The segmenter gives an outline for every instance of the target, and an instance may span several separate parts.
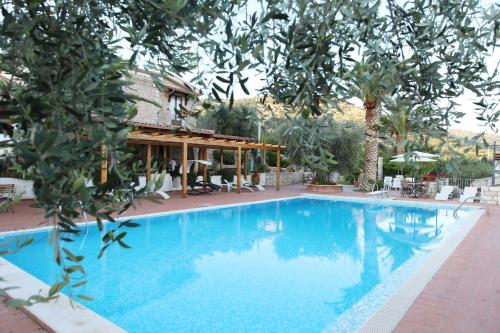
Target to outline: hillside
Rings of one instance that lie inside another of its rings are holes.
[[[260,97],[249,98],[239,99],[235,101],[235,105],[247,105],[256,107],[260,114],[264,120],[272,118],[272,117],[281,118],[285,117],[287,111],[285,107],[271,98],[267,98],[263,104]],[[352,121],[362,123],[364,123],[364,110],[352,104],[344,102],[341,102],[339,106],[340,111],[332,108],[328,112],[332,112],[334,119],[340,121]]]
[[[467,131],[458,129],[451,129],[449,132],[451,136],[458,138],[468,138],[470,139],[475,136],[479,134],[479,133],[471,131]],[[500,134],[495,135],[493,134],[488,133],[484,136],[489,144],[493,144],[496,141],[497,144],[500,144]]]
[[[260,97],[255,97],[251,98],[247,98],[236,100],[235,104],[251,105],[258,109],[263,119],[269,119],[273,117],[281,118],[285,117],[286,109],[279,103],[270,98],[266,99],[265,103],[263,104]],[[335,120],[342,121],[352,121],[357,123],[364,124],[365,118],[365,111],[361,108],[349,103],[343,102],[339,104],[341,111],[332,109],[331,111]],[[460,139],[469,138],[469,139],[480,133],[468,131],[457,129],[451,129],[449,132],[451,137]],[[495,141],[500,145],[500,134],[495,135],[491,134],[486,134],[486,139],[489,144],[491,144]]]

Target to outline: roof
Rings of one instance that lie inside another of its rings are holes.
[[[133,70],[135,71],[153,76],[157,76],[162,78],[162,84],[168,89],[175,90],[173,91],[181,92],[186,94],[200,96],[202,91],[198,89],[193,85],[187,82],[180,78],[176,77],[172,74],[166,75],[156,71],[139,68],[138,67]]]
[[[240,149],[279,150],[283,150],[287,147],[280,145],[255,143],[253,138],[237,136],[218,134],[210,130],[192,130],[181,127],[166,125],[155,125],[130,121],[129,124],[137,127],[137,129],[129,132],[128,137],[129,143],[180,146],[185,143],[194,147],[203,147],[213,149]]]
[[[252,142],[256,141],[253,138],[247,137],[229,135],[219,134],[212,130],[204,129],[188,129],[182,126],[166,125],[157,125],[153,124],[134,121],[129,121],[128,124],[144,129],[150,129],[159,130],[165,132],[177,133],[181,135],[185,135],[198,136],[206,138],[213,138],[230,140],[234,140],[246,142]]]

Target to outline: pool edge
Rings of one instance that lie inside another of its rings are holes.
[[[453,233],[443,244],[433,251],[430,259],[415,271],[395,293],[362,326],[357,333],[386,332],[391,332],[396,326],[435,273],[454,251],[484,213],[484,209],[474,206],[466,206],[475,208],[470,215],[460,220],[465,225]],[[103,332],[110,333],[122,333],[126,331],[99,314],[74,301],[80,311],[71,306],[69,298],[61,293],[57,301],[46,303],[40,303],[33,306],[22,308],[25,312],[41,325],[54,332],[64,332],[85,333]],[[321,198],[334,201],[374,202],[382,202],[390,204],[398,203],[413,206],[422,206],[426,204],[420,202],[393,200],[377,200],[369,198],[356,198],[336,195],[332,196],[306,193],[284,198],[277,198],[211,206],[174,210],[169,211],[120,217],[118,220],[165,215],[251,205],[269,202],[283,201],[301,198]],[[30,296],[40,293],[47,294],[50,286],[10,262],[6,258],[0,257],[0,277],[7,278],[9,270],[19,279],[13,279],[17,285],[18,289],[13,289],[8,292],[9,297],[26,299]],[[446,248],[449,252],[442,260],[424,282],[421,288],[416,289],[410,283],[414,277],[423,267],[433,261],[436,254]],[[50,226],[12,231],[0,232],[0,236],[16,234],[22,234],[37,231],[50,229]],[[403,298],[395,306],[390,304],[398,295],[403,288],[409,286],[410,293],[404,293]],[[458,207],[458,205],[450,203],[430,203],[436,207]],[[413,293],[418,290],[402,312],[401,302],[408,301],[409,294]],[[0,287],[8,287],[7,281],[0,281]],[[449,246],[457,236],[461,236],[459,240]],[[73,324],[65,322],[67,318],[73,320]],[[85,226],[86,222],[81,222],[77,224]],[[42,307],[42,309],[33,311],[36,307]],[[109,325],[110,329],[101,330]],[[92,220],[89,225],[96,224]],[[94,322],[100,323],[93,327]]]
[[[125,330],[79,303],[60,293],[57,298],[46,303],[39,303],[29,306],[23,306],[22,309],[26,313],[42,326],[52,332],[93,333],[105,332],[108,333],[126,333]],[[47,295],[50,287],[45,283],[1,257],[0,258],[0,275],[5,280],[0,282],[0,287],[4,288],[11,287],[16,288],[7,290],[7,295],[12,298],[25,300],[34,295]]]
[[[28,307],[22,306],[21,310],[41,326],[50,332],[70,333],[127,333],[127,331],[83,305],[59,292],[59,297],[47,303],[38,303]],[[31,296],[41,294],[47,296],[50,286],[17,266],[0,255],[0,275],[5,281],[0,280],[0,288],[15,287],[7,292],[7,296],[16,299],[27,299]],[[175,210],[154,213],[134,215],[118,218],[117,221],[136,218],[159,216],[224,208],[250,205],[301,198],[301,194],[291,197],[260,200],[245,202]],[[27,233],[52,229],[51,225],[42,227],[0,232],[0,236],[21,235]],[[91,225],[96,224],[96,220],[87,222],[78,222],[77,225]],[[108,220],[103,223],[110,223]]]
[[[428,260],[422,263],[410,276],[376,312],[365,321],[356,333],[389,333],[393,331],[427,285],[473,228],[484,214],[485,210],[479,208],[457,222],[462,225],[447,237],[442,244],[433,250]]]
[[[123,216],[116,218],[115,222],[137,218],[161,216],[171,215],[181,213],[186,213],[207,210],[212,210],[216,209],[252,205],[270,202],[283,201],[301,198],[305,196],[301,194],[283,198],[278,198],[250,201],[240,203],[236,203],[216,205],[182,209],[176,209],[167,211],[134,215],[127,216]],[[41,226],[39,227],[5,231],[0,231],[0,236],[8,236],[53,229],[53,226]],[[77,225],[82,226],[88,225],[89,226],[97,224],[97,220],[92,220],[87,222],[83,221],[74,223]],[[102,224],[113,223],[108,220],[103,220]]]

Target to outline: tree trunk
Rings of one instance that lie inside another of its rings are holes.
[[[380,101],[378,100],[373,103],[364,102],[365,110],[365,119],[367,130],[367,134],[365,144],[365,163],[360,188],[366,191],[370,191],[374,183],[377,179],[377,170],[378,148],[379,125],[381,112],[381,108]]]
[[[403,141],[400,135],[398,134],[396,134],[396,139],[395,137],[396,145],[396,152],[398,155],[401,154],[405,153],[405,145],[401,142]]]

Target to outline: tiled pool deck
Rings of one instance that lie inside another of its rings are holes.
[[[500,207],[489,206],[489,215],[483,216],[476,225],[432,279],[400,322],[395,332],[500,332],[500,241]],[[183,209],[288,197],[305,192],[305,186],[286,186],[278,193],[271,188],[264,192],[242,193],[215,193],[197,196],[191,196],[185,199],[173,193],[171,200],[163,200],[157,203],[142,199],[136,210],[131,209],[127,215],[135,215]],[[0,213],[0,231],[20,230],[45,225],[43,210],[30,207],[33,202],[25,201],[15,206],[15,213]],[[0,333],[46,332],[23,311],[5,306],[0,301]],[[340,195],[366,197],[365,193],[347,192]],[[432,200],[420,199],[416,201],[435,202]],[[398,194],[393,194],[394,199],[400,199]]]

